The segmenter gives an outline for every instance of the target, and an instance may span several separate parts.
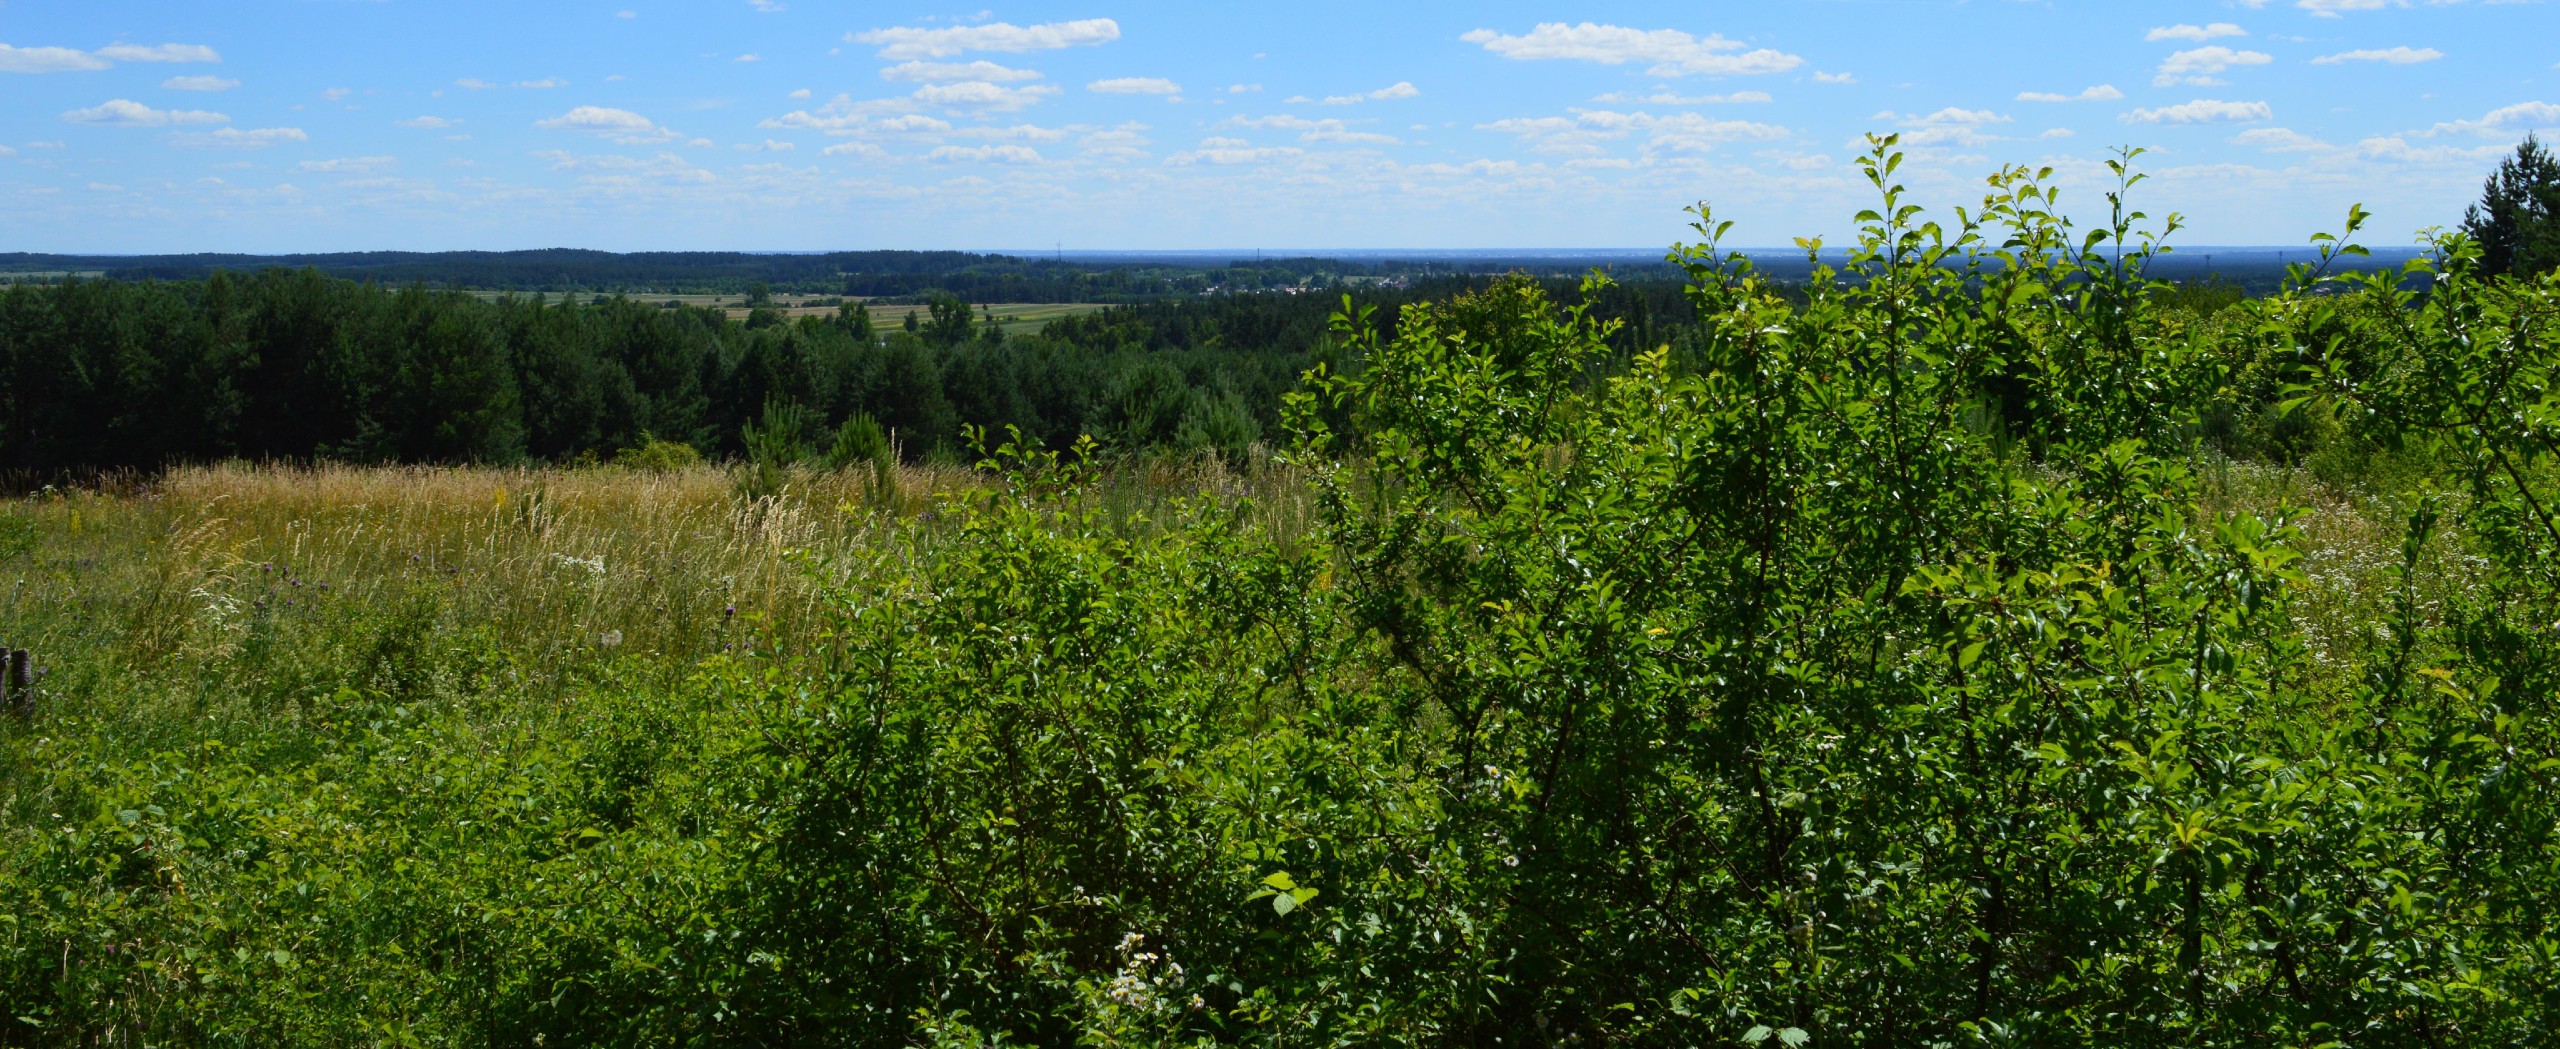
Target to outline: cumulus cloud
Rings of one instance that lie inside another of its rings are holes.
[[[421,116],[393,122],[398,126],[413,129],[432,130],[446,129],[462,122],[458,120],[436,116]]]
[[[230,118],[220,113],[190,110],[159,110],[127,99],[114,99],[97,106],[65,112],[61,118],[70,123],[99,126],[122,127],[159,127],[173,125],[198,125],[227,123]]]
[[[1322,105],[1348,105],[1371,101],[1396,100],[1417,97],[1422,93],[1409,82],[1399,82],[1388,87],[1361,94],[1330,96],[1321,100]]]
[[[207,46],[171,43],[149,46],[118,44],[99,49],[95,54],[100,58],[112,61],[158,63],[218,63],[222,60],[215,50]]]
[[[2297,0],[2296,7],[2309,11],[2316,17],[2331,18],[2342,17],[2342,12],[2379,10],[2392,5],[2393,0]]]
[[[1113,19],[1101,18],[1023,26],[1000,22],[984,25],[935,28],[893,27],[846,35],[847,42],[879,46],[879,57],[898,60],[943,58],[974,51],[1017,53],[1104,44],[1119,39],[1120,29]]]
[[[1043,98],[1058,94],[1060,89],[1044,85],[1010,88],[982,80],[947,84],[927,84],[917,89],[910,97],[923,104],[957,110],[975,110],[1006,112],[1022,109],[1035,104]]]
[[[2121,118],[2131,123],[2154,124],[2189,124],[2260,121],[2272,119],[2272,108],[2265,102],[2238,102],[2209,99],[2199,99],[2171,106],[2135,109]]]
[[[2218,22],[2205,25],[2181,24],[2152,28],[2144,35],[2147,42],[2169,41],[2174,40],[2199,42],[2228,37],[2244,37],[2249,35],[2246,30],[2234,23]]]
[[[2154,86],[2169,86],[2181,83],[2200,85],[2212,85],[2220,83],[2215,76],[2235,66],[2258,66],[2272,62],[2272,56],[2263,52],[2235,50],[2218,44],[2174,53],[2161,63],[2154,78]]]
[[[2520,131],[2533,131],[2560,127],[2560,105],[2539,101],[2532,101],[2507,106],[2493,111],[2478,120],[2460,120],[2438,123],[2420,135],[2431,137],[2448,133],[2506,137]]]
[[[1834,73],[1817,71],[1812,77],[1817,83],[1830,84],[1849,84],[1856,83],[1856,75],[1849,73]]]
[[[299,166],[301,170],[312,172],[347,174],[362,174],[378,172],[397,165],[396,158],[388,156],[361,157],[303,161]]]
[[[1299,141],[1310,143],[1328,143],[1362,145],[1395,143],[1401,141],[1393,136],[1373,132],[1353,130],[1344,121],[1337,119],[1312,119],[1285,114],[1258,118],[1232,118],[1219,126],[1251,129],[1299,131]]]
[[[1642,104],[1666,106],[1686,106],[1736,104],[1763,104],[1773,102],[1773,97],[1766,92],[1749,91],[1693,96],[1682,96],[1667,90],[1644,95],[1616,92],[1596,96],[1593,101],[1605,104]]]
[[[622,144],[638,144],[672,141],[683,137],[679,132],[657,125],[650,119],[631,111],[611,107],[579,106],[560,116],[537,121],[534,126],[546,130],[564,130],[594,134]]]
[[[879,74],[885,80],[932,83],[963,81],[980,81],[998,83],[1009,83],[1042,79],[1044,75],[1037,71],[1011,68],[989,61],[979,60],[966,63],[947,63],[920,61],[909,61],[882,69]]]
[[[240,81],[214,76],[177,76],[164,81],[161,85],[163,89],[203,92],[217,92],[239,87]]]
[[[1987,109],[1967,109],[1959,107],[1946,107],[1924,115],[1906,115],[1886,111],[1875,114],[1874,119],[1891,121],[1906,129],[1902,137],[1904,143],[1914,146],[1947,145],[1974,146],[1997,140],[1999,137],[1982,130],[1992,125],[2011,123],[2013,118]]]
[[[2125,97],[2120,90],[2107,83],[2087,88],[2076,94],[2069,95],[2043,92],[2021,92],[2014,98],[2018,101],[2052,103],[2063,103],[2079,101],[2115,101]]]
[[[1655,76],[1766,74],[1788,71],[1802,64],[1801,57],[1770,49],[1744,50],[1747,45],[1712,33],[1702,38],[1674,29],[1647,30],[1586,22],[1578,24],[1540,23],[1525,35],[1508,35],[1489,29],[1476,29],[1461,36],[1462,41],[1478,44],[1494,54],[1517,60],[1573,60],[1615,65],[1637,62],[1652,63],[1648,72]]]
[[[172,143],[182,148],[205,149],[261,149],[288,142],[308,142],[308,135],[298,128],[273,128],[244,130],[235,128],[222,128],[208,133],[183,133],[172,136]]]
[[[822,151],[823,156],[858,156],[867,159],[881,159],[887,156],[886,151],[874,143],[856,141],[842,143],[829,147]]]
[[[2433,48],[2412,48],[2405,46],[2396,46],[2388,49],[2359,49],[2313,58],[2311,64],[2338,64],[2350,62],[2376,62],[2388,64],[2415,64],[2438,60],[2444,57],[2443,53]]]
[[[967,147],[947,146],[936,148],[927,155],[927,160],[938,163],[987,163],[1025,165],[1042,163],[1044,158],[1032,147],[1008,144]]]
[[[635,185],[645,182],[706,184],[717,181],[717,175],[694,166],[677,154],[661,153],[650,159],[613,155],[579,155],[561,151],[548,151],[535,155],[549,161],[552,170],[579,173],[587,182],[603,185]]]
[[[1178,84],[1168,79],[1153,77],[1123,77],[1098,80],[1087,84],[1088,91],[1109,94],[1177,95],[1183,91]]]
[[[25,73],[42,73],[103,70],[112,66],[111,62],[83,51],[59,47],[37,47],[21,48],[0,43],[0,72]]]
[[[1588,155],[1600,152],[1600,144],[1642,133],[1648,136],[1645,147],[1649,151],[1702,152],[1720,144],[1739,141],[1769,141],[1789,138],[1793,133],[1780,126],[1741,120],[1719,120],[1695,113],[1661,114],[1604,110],[1575,110],[1570,117],[1511,118],[1477,125],[1478,129],[1513,135],[1534,151],[1567,155]]]
[[[1293,147],[1256,147],[1238,144],[1238,140],[1221,138],[1204,139],[1201,148],[1172,155],[1164,162],[1171,166],[1213,165],[1228,166],[1263,163],[1302,155],[1304,151]]]
[[[2270,152],[2282,153],[2327,151],[2336,148],[2328,143],[2290,129],[2278,127],[2248,129],[2229,140],[2236,144],[2255,147]]]

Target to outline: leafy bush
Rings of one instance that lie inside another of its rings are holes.
[[[700,465],[703,460],[698,450],[687,444],[663,440],[644,432],[642,443],[637,447],[623,449],[615,454],[614,465],[655,473],[663,473],[686,469]]]

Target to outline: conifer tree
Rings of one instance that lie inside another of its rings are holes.
[[[2513,156],[2503,161],[2495,173],[2485,181],[2482,201],[2468,210],[2462,225],[2464,231],[2482,247],[2482,263],[2487,273],[2529,276],[2560,267],[2560,159],[2529,134]]]

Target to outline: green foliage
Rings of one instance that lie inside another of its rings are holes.
[[[2487,273],[2529,276],[2560,268],[2560,161],[2530,134],[2485,182],[2481,202],[2466,210],[2462,230],[2480,250],[2480,264]]]
[[[703,462],[700,452],[688,444],[663,440],[644,432],[639,446],[618,450],[613,460],[615,465],[655,473],[673,472],[697,466]]]
[[[1287,404],[1289,489],[1248,498],[1227,485],[1138,509],[1115,493],[1098,439],[1050,450],[1020,429],[926,515],[863,514],[871,540],[804,558],[821,625],[763,634],[675,679],[606,667],[552,695],[558,716],[501,730],[472,712],[521,659],[490,634],[439,634],[389,611],[363,624],[362,668],[307,694],[304,728],[243,748],[194,739],[134,749],[100,726],[10,736],[0,975],[17,1042],[626,1044],[957,1045],[2539,1045],[2560,1015],[2560,710],[2560,416],[2552,284],[2490,278],[2460,235],[2405,272],[2341,278],[2363,211],[2273,298],[2194,310],[2145,273],[2179,223],[2134,211],[2132,154],[2115,161],[2105,226],[2071,227],[2047,170],[2003,169],[1979,205],[1935,222],[1907,196],[1891,137],[1863,159],[1875,196],[1841,270],[1783,289],[1718,244],[1729,227],[1698,208],[1699,243],[1674,250],[1701,328],[1676,346],[1631,344],[1604,276],[1567,299],[1524,277],[1381,314],[1346,302],[1328,352]],[[1222,446],[1242,433],[1168,365],[1118,373],[1109,439]],[[2373,536],[2355,564],[2327,558],[2318,472],[2231,462],[2300,437],[2282,458],[2335,459]],[[753,467],[805,462],[825,418],[777,396],[741,435]],[[827,458],[879,463],[893,421],[850,416]],[[2319,429],[2255,440],[2231,418],[2320,421]],[[2231,497],[2250,470],[2285,479],[2254,505]],[[541,529],[550,511],[523,495],[510,529]]]

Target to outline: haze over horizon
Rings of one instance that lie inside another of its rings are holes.
[[[1641,250],[1683,236],[1686,204],[1710,200],[1746,246],[1844,234],[1867,193],[1854,163],[1866,132],[1901,132],[1910,158],[1901,179],[1942,218],[1979,198],[1980,177],[2002,163],[2050,165],[2081,215],[2103,207],[2104,161],[2118,145],[2148,146],[2137,207],[2188,216],[2182,245],[2297,245],[2359,201],[2377,213],[2369,243],[2399,246],[2415,228],[2455,224],[2488,170],[2528,132],[2560,130],[2560,18],[2539,1],[2197,0],[2089,10],[2020,2],[1794,2],[1709,12],[1666,3],[1490,3],[1421,10],[1327,3],[1237,11],[1166,3],[844,5],[792,0],[500,4],[273,0],[230,6],[10,0],[0,4],[0,78],[18,102],[0,113],[0,250],[106,254],[581,248],[618,251],[919,249],[1141,251]]]

